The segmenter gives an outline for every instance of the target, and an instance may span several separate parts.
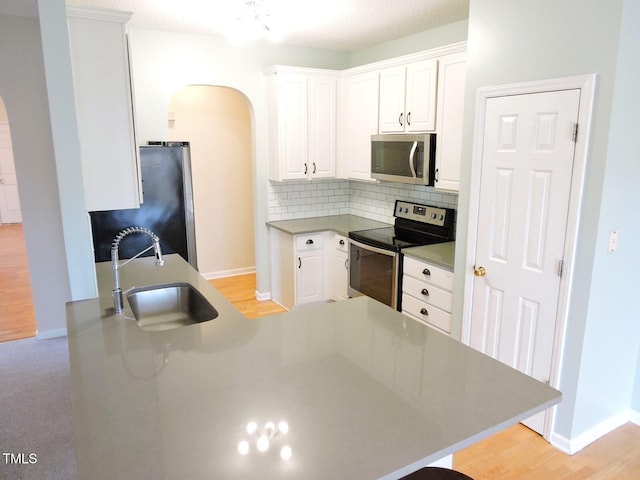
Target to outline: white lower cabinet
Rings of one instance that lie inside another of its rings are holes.
[[[331,260],[332,270],[331,274],[332,278],[332,299],[336,301],[348,299],[348,238],[338,234],[334,234],[332,243]]]
[[[453,272],[431,264],[409,257],[405,256],[403,260],[402,305],[402,312],[408,316],[447,333],[451,333],[451,324]]]
[[[306,304],[320,302],[327,299],[325,284],[326,284],[325,275],[324,232],[315,234],[301,235],[295,236],[295,306]]]
[[[300,235],[293,235],[274,228],[270,228],[271,272],[271,291],[272,299],[286,308],[291,309],[297,306],[330,300],[329,281],[329,274],[330,270],[327,266],[326,253],[327,246],[333,236],[333,232],[322,232]]]

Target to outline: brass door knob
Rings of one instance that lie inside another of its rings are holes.
[[[483,267],[482,266],[478,267],[474,266],[474,275],[478,277],[484,277],[486,274],[486,269]]]

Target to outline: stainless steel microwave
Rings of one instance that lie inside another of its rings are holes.
[[[435,171],[435,160],[436,134],[406,134],[372,135],[371,140],[371,174],[372,178],[381,180],[432,186],[434,185]]]

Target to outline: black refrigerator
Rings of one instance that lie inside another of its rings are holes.
[[[90,212],[95,262],[111,261],[111,245],[114,238],[124,228],[135,226],[148,228],[158,236],[163,254],[178,253],[197,270],[190,149],[188,142],[150,142],[150,146],[140,146],[140,164],[143,198],[141,208],[118,210]],[[131,258],[152,244],[150,238],[143,234],[133,234],[123,238],[119,248],[119,258],[122,260]],[[142,256],[154,255],[152,249]]]

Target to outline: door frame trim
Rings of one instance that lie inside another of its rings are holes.
[[[573,282],[576,248],[590,142],[597,78],[596,74],[583,75],[479,88],[476,93],[475,118],[469,193],[468,230],[464,279],[463,311],[461,341],[469,346],[474,280],[473,269],[477,239],[484,128],[487,100],[498,97],[564,90],[580,89],[580,96],[578,117],[579,129],[574,155],[573,173],[571,182],[566,234],[564,242],[564,260],[562,277],[560,282],[557,314],[549,385],[555,388],[559,387],[564,350],[569,303]],[[549,442],[552,433],[556,408],[552,407],[545,415],[543,437]]]

